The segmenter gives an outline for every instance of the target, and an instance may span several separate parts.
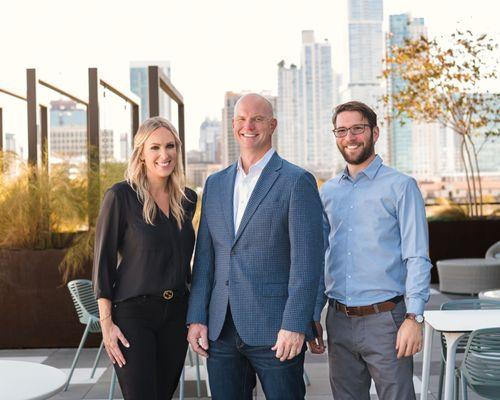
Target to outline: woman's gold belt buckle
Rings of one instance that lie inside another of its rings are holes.
[[[163,297],[167,300],[169,300],[173,298],[174,294],[172,290],[165,290],[163,293]]]

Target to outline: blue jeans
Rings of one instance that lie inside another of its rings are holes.
[[[275,356],[275,351],[270,350],[272,346],[248,346],[241,339],[237,332],[232,319],[230,310],[228,309],[225,323],[219,338],[215,341],[210,341],[209,356],[207,363],[211,392],[213,400],[251,400],[253,390],[256,384],[256,373],[260,381],[267,400],[303,400],[305,395],[305,386],[303,378],[305,346],[300,354],[292,359],[281,362]]]

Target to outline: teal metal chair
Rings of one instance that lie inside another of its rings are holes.
[[[75,368],[86,340],[89,333],[101,333],[101,328],[99,320],[99,313],[97,301],[94,294],[91,280],[82,279],[70,281],[67,285],[77,313],[80,322],[86,326],[78,348],[72,363],[64,391],[68,389]],[[90,378],[93,378],[100,357],[103,349],[103,342],[102,340],[94,362]],[[113,399],[113,395],[116,382],[116,376],[114,368],[111,381],[109,399]]]
[[[465,350],[464,359],[460,367],[462,386],[462,398],[466,399],[468,386],[471,390],[486,399],[500,399],[500,328],[491,328],[476,330],[471,333]]]
[[[455,300],[441,304],[440,310],[461,310],[500,309],[500,301],[495,300],[477,299],[463,299],[461,300]],[[442,399],[445,366],[446,360],[446,342],[443,334],[441,334],[441,361],[438,388],[438,400]],[[466,334],[459,340],[456,352],[458,353],[464,353],[469,339],[469,334]],[[458,390],[460,382],[460,377],[461,375],[459,370],[455,368],[455,399],[458,399]],[[466,396],[463,400],[467,400]]]

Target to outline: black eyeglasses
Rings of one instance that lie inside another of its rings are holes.
[[[357,124],[355,125],[354,125],[349,128],[341,127],[342,128],[333,129],[332,131],[337,138],[345,137],[348,133],[350,130],[353,135],[357,135],[362,134],[365,130],[366,127],[370,127],[370,125],[368,124]]]

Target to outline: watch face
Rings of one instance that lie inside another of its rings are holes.
[[[416,315],[415,320],[418,323],[422,323],[424,322],[424,318],[423,315]]]

